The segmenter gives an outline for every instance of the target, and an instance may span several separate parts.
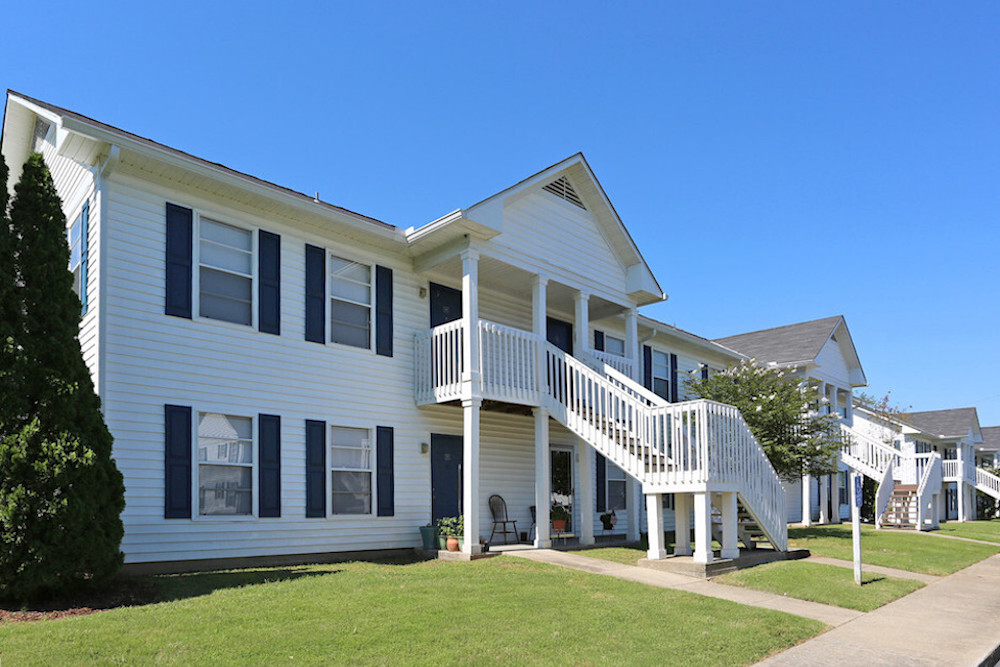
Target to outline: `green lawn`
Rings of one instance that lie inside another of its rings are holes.
[[[940,523],[940,533],[945,534],[991,542],[1000,544],[1000,519],[996,520],[982,521],[973,521],[961,523],[957,522]]]
[[[853,570],[835,566],[799,561],[784,561],[771,563],[727,574],[713,580],[718,582],[861,611],[870,611],[922,587],[923,583],[917,581],[870,574],[863,575],[863,585],[859,587],[854,582]]]
[[[582,550],[574,552],[580,555],[590,557],[611,561],[623,564],[635,566],[638,560],[647,557],[647,549],[637,544],[613,547],[601,547]]]
[[[465,563],[435,561],[398,564],[353,563],[261,569],[157,577],[165,602],[49,621],[0,624],[0,661],[3,665],[120,663],[253,664],[277,662],[337,664],[452,664],[462,662],[556,664],[748,664],[820,633],[825,627],[822,623],[786,614],[507,557]]]
[[[870,526],[862,526],[862,562],[870,564],[935,575],[944,575],[952,573],[999,552],[1000,544],[995,547],[956,540],[947,540],[916,532],[878,531]],[[853,560],[851,525],[835,525],[789,529],[789,546],[809,549],[812,554],[845,560]]]

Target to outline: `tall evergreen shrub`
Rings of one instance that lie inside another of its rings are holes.
[[[13,264],[16,275],[12,288],[20,320],[13,334],[12,371],[2,377],[5,395],[15,398],[0,409],[0,597],[25,601],[85,582],[97,582],[112,575],[123,561],[119,547],[123,532],[120,514],[124,506],[124,482],[112,459],[112,437],[106,427],[77,336],[81,313],[81,302],[73,290],[62,205],[42,156],[34,153],[26,163],[11,204],[9,244],[14,253],[3,257],[3,264]]]

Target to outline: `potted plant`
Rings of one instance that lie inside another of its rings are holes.
[[[434,524],[429,522],[428,524],[419,527],[422,543],[422,548],[427,551],[434,550],[437,546],[437,528]]]
[[[553,531],[558,533],[566,531],[566,523],[570,518],[570,514],[566,507],[555,502],[552,506],[550,516]]]
[[[612,531],[615,527],[617,523],[617,517],[613,509],[599,516],[602,523],[603,529],[606,531]]]
[[[460,516],[458,517],[443,517],[437,521],[437,529],[439,537],[439,541],[444,543],[441,546],[449,551],[459,551],[463,547],[464,537],[464,518]]]

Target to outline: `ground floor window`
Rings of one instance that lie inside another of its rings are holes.
[[[626,475],[624,471],[614,464],[608,463],[606,475],[607,485],[607,511],[618,511],[626,509]]]
[[[370,514],[372,494],[372,460],[371,433],[368,429],[332,427],[330,434],[330,459],[333,514]]]
[[[198,491],[200,515],[252,515],[253,509],[253,423],[251,418],[213,413],[199,413],[198,426]]]

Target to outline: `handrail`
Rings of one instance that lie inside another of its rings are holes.
[[[990,495],[996,499],[1000,499],[1000,477],[978,466],[976,466],[976,488],[981,491]]]
[[[607,352],[595,350],[587,350],[586,353],[593,357],[599,362],[613,369],[626,377],[630,377],[633,369],[633,363],[631,359]]]
[[[893,477],[895,461],[890,461],[883,472],[876,494],[874,511],[876,520],[876,528],[881,528],[885,521],[885,516],[892,493],[894,489]]]
[[[933,494],[935,490],[939,490],[942,484],[941,473],[941,455],[935,451],[928,454],[915,455],[918,461],[922,459],[926,460],[920,479],[917,495],[917,530],[923,530],[925,523],[925,511],[931,509],[928,496]],[[933,524],[937,519],[931,515],[930,519]]]

